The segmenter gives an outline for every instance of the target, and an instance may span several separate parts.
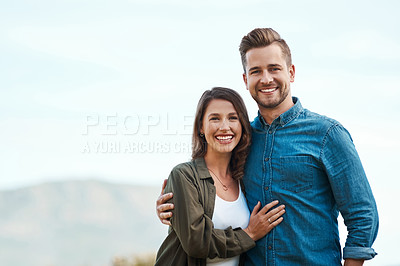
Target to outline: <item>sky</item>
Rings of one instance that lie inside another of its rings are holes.
[[[400,68],[399,1],[303,1],[233,0],[225,1],[141,0],[121,1],[89,0],[29,1],[17,0],[0,3],[0,146],[0,190],[10,189],[52,181],[87,179],[96,179],[128,184],[160,185],[174,165],[190,159],[191,132],[196,104],[204,90],[217,86],[229,87],[238,91],[245,100],[251,120],[257,115],[257,106],[245,88],[242,78],[242,69],[238,48],[241,38],[256,27],[271,27],[278,31],[290,46],[296,71],[295,81],[292,85],[292,95],[299,97],[304,108],[337,119],[350,131],[362,161],[377,202],[380,216],[380,231],[374,247],[380,255],[365,265],[400,265],[395,249],[400,235],[396,222],[400,219],[400,215],[391,208],[400,183],[396,165],[400,158],[396,151],[400,148],[399,100]]]

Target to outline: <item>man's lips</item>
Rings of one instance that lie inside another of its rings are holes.
[[[260,92],[264,93],[268,93],[273,92],[279,88],[277,87],[270,87],[268,88],[262,88],[261,87]]]

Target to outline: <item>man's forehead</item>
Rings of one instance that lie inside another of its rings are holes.
[[[250,68],[255,66],[256,65],[281,65],[285,64],[285,60],[281,49],[279,46],[272,44],[271,45],[263,47],[250,49],[246,54],[247,68]]]

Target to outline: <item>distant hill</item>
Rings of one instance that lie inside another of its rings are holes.
[[[27,266],[71,266],[78,265],[92,266],[110,265],[114,256],[130,256],[144,252],[156,252],[167,232],[167,227],[161,224],[158,220],[155,213],[155,200],[159,193],[160,187],[151,187],[115,184],[97,181],[67,181],[69,182],[50,183],[8,191],[0,191],[0,266]]]

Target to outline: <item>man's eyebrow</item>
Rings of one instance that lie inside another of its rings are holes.
[[[282,65],[278,64],[269,64],[268,67],[282,67]]]
[[[257,66],[250,68],[248,71],[250,72],[254,70],[258,70],[262,67],[258,66]],[[282,67],[282,65],[278,64],[269,64],[268,67]]]
[[[254,70],[260,69],[260,67],[258,66],[254,67],[253,67],[248,70],[248,72],[250,72]]]

